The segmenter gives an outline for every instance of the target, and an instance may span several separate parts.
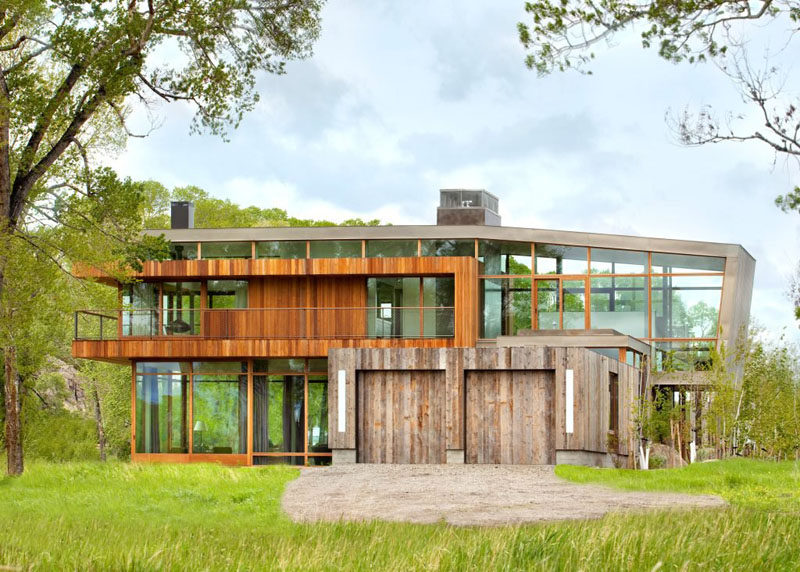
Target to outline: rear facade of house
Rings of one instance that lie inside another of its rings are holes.
[[[120,307],[76,312],[73,356],[131,364],[132,457],[135,461],[174,462],[212,461],[235,465],[365,463],[420,463],[603,464],[629,460],[635,448],[635,420],[640,397],[655,386],[669,387],[678,397],[700,387],[714,348],[734,345],[748,323],[755,261],[740,245],[500,226],[497,198],[485,191],[442,190],[435,226],[194,229],[191,203],[173,203],[172,229],[146,231],[172,241],[172,260],[146,262],[135,283],[117,284],[96,270],[86,274],[118,288]]]

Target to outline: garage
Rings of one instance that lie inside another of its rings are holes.
[[[357,381],[357,463],[437,464],[446,462],[445,419],[445,371],[397,370],[378,371],[359,371]]]
[[[496,370],[492,371],[466,371],[466,462],[480,464],[555,464],[553,401],[555,380],[553,371],[543,370]]]

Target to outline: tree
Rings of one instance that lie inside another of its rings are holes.
[[[283,73],[286,60],[308,56],[319,31],[320,0],[129,0],[76,2],[72,0],[5,0],[0,7],[0,320],[6,321],[2,343],[5,377],[5,435],[9,474],[22,473],[16,342],[21,339],[19,327],[9,321],[11,298],[25,298],[22,292],[11,293],[13,260],[23,243],[60,268],[70,256],[94,258],[95,251],[77,238],[90,232],[105,238],[99,251],[135,264],[164,247],[139,234],[131,214],[139,211],[143,193],[130,181],[120,181],[107,170],[91,168],[108,141],[120,143],[133,134],[127,123],[129,104],[184,101],[198,110],[192,129],[222,134],[229,125],[235,126],[257,101],[255,82],[257,72]],[[36,234],[40,228],[62,228],[74,233],[65,244]]]
[[[518,23],[519,39],[527,50],[526,65],[543,75],[559,70],[576,69],[589,73],[588,64],[595,58],[594,47],[608,43],[618,34],[627,29],[639,28],[643,48],[655,47],[662,58],[675,63],[691,63],[713,61],[736,85],[744,101],[754,107],[763,127],[753,131],[738,132],[734,124],[742,117],[730,115],[722,122],[708,106],[697,112],[686,111],[671,122],[680,141],[690,146],[727,141],[757,141],[768,146],[778,155],[800,159],[800,114],[797,110],[800,99],[790,94],[783,94],[780,69],[768,63],[760,70],[749,61],[742,36],[749,26],[760,26],[775,20],[786,23],[786,51],[800,28],[800,2],[796,0],[719,0],[712,2],[673,2],[658,0],[639,2],[612,0],[585,2],[574,0],[538,0],[524,4],[531,21]],[[800,207],[800,186],[777,200],[779,207],[795,210]]]
[[[144,183],[146,189],[148,206],[143,214],[145,227],[153,229],[170,228],[170,201],[193,201],[195,208],[194,220],[196,228],[257,227],[302,227],[335,226],[338,224],[327,220],[304,219],[291,216],[284,210],[277,208],[259,208],[255,206],[242,207],[229,200],[213,197],[205,190],[196,186],[177,187],[170,191],[157,181],[148,181]],[[340,226],[374,226],[381,225],[381,221],[377,219],[367,221],[357,218],[341,221]]]

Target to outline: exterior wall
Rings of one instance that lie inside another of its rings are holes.
[[[617,454],[627,455],[632,448],[633,428],[633,412],[641,381],[641,371],[582,348],[511,347],[490,349],[461,348],[397,350],[344,349],[331,351],[328,359],[329,371],[328,399],[329,409],[329,444],[333,450],[356,450],[359,445],[357,435],[358,379],[360,371],[389,372],[413,370],[444,371],[445,395],[445,447],[455,459],[466,449],[465,428],[466,410],[465,371],[540,370],[553,372],[555,383],[552,402],[546,405],[552,409],[554,424],[553,438],[556,451],[586,451],[606,454],[608,450],[609,396],[608,388],[609,372],[618,374],[619,389],[618,412],[619,424]],[[574,429],[572,433],[566,433],[566,372],[572,369],[574,378],[573,401]],[[339,394],[340,372],[344,372],[344,396]],[[340,411],[345,413],[340,426]]]
[[[475,345],[477,329],[476,259],[467,257],[426,257],[422,258],[401,258],[290,260],[214,260],[147,262],[142,276],[149,278],[184,280],[221,277],[248,279],[251,284],[249,298],[250,311],[238,311],[242,319],[235,324],[236,336],[217,335],[205,336],[162,336],[143,338],[116,335],[110,340],[75,340],[71,349],[75,357],[120,362],[135,359],[195,358],[300,357],[325,357],[330,348],[353,347],[466,347]],[[454,315],[455,327],[452,338],[399,339],[365,339],[366,286],[364,282],[366,276],[453,276],[455,298]],[[268,311],[258,312],[257,308],[285,308],[271,317]],[[214,335],[214,323],[208,322],[206,331]],[[237,311],[231,311],[230,316],[237,316]]]

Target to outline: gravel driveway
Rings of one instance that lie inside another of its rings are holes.
[[[282,500],[283,508],[293,520],[303,522],[351,520],[379,520],[432,523],[444,520],[453,525],[499,525],[571,519],[599,518],[611,511],[637,511],[662,508],[722,507],[726,504],[717,496],[622,491],[595,485],[581,485],[570,483],[556,477],[552,466],[446,465],[367,465],[359,464],[303,469],[299,478],[289,483]]]

